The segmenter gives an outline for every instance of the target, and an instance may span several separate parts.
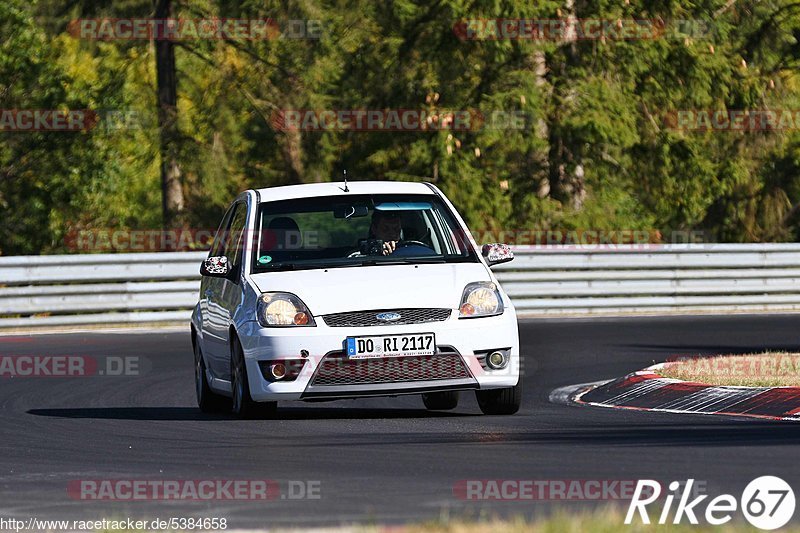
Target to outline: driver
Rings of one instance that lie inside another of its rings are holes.
[[[384,241],[383,246],[383,255],[389,255],[395,252],[399,240],[401,236],[401,218],[398,212],[375,210],[373,213],[369,233],[371,239],[379,239]]]

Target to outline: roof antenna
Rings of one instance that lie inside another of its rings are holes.
[[[349,188],[347,182],[347,171],[346,169],[343,171],[344,175],[344,188],[339,187],[341,188],[339,189],[346,193],[349,192]]]

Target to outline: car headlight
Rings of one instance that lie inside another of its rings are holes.
[[[467,285],[464,290],[459,308],[459,318],[470,318],[491,316],[503,314],[504,310],[501,296],[495,284],[491,282],[475,282]]]
[[[315,326],[316,325],[312,316],[305,304],[296,296],[290,293],[273,292],[263,294],[258,298],[257,311],[257,317],[260,324],[265,327]]]

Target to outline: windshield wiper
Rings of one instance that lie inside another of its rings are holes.
[[[277,263],[273,265],[259,265],[257,268],[264,272],[289,271],[319,269],[325,269],[351,267],[361,266],[359,263],[343,263],[339,264],[319,263]]]
[[[296,267],[294,263],[273,263],[275,264],[260,265],[256,266],[257,270],[270,271],[274,271],[295,270]]]
[[[443,258],[398,258],[394,259],[379,260],[377,259],[367,260],[361,260],[361,266],[391,265],[408,264],[431,264],[444,263],[447,261]]]

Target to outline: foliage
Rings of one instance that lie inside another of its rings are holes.
[[[284,31],[289,20],[319,21],[321,36],[312,39],[188,40],[177,42],[179,150],[188,227],[214,228],[231,197],[246,188],[340,179],[342,169],[353,179],[434,181],[449,195],[475,229],[650,229],[662,232],[703,230],[711,239],[736,242],[797,239],[800,234],[800,136],[797,131],[688,131],[669,127],[670,115],[680,110],[800,109],[800,5],[781,0],[568,1],[451,0],[343,1],[173,0],[177,18],[273,18]],[[0,254],[33,254],[65,251],[65,233],[86,228],[159,228],[161,224],[160,158],[153,43],[148,41],[79,39],[68,32],[70,20],[85,17],[152,17],[153,5],[149,0],[100,1],[10,0],[0,3],[0,109],[85,109],[122,111],[130,120],[126,127],[114,128],[107,120],[83,132],[0,132]],[[275,129],[274,114],[281,109],[415,109],[431,113],[468,110],[523,118],[512,127],[490,121],[476,129],[402,132],[336,130],[292,132]],[[562,19],[572,14],[581,19],[663,21],[666,31],[655,38],[582,40],[464,39],[456,29],[459,22],[472,19]]]

